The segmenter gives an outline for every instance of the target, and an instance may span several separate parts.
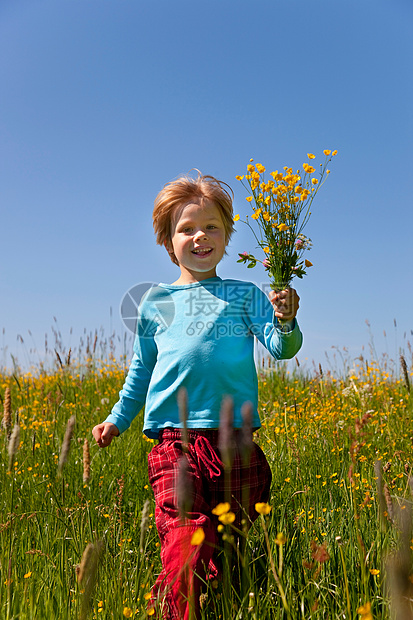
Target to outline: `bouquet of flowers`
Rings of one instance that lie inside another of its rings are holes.
[[[325,161],[320,164],[320,169],[316,177],[316,170],[310,162],[303,163],[302,169],[294,173],[292,168],[284,167],[284,172],[275,171],[270,173],[270,179],[265,179],[266,168],[260,163],[254,164],[252,158],[247,168],[247,174],[235,178],[241,181],[249,193],[246,200],[252,204],[253,213],[250,218],[256,222],[257,233],[247,217],[244,222],[251,228],[259,247],[264,253],[263,261],[248,252],[240,253],[238,262],[246,263],[249,268],[255,267],[260,261],[268,271],[271,279],[271,287],[275,290],[282,290],[289,287],[294,277],[302,278],[306,273],[306,269],[312,266],[311,262],[303,257],[304,253],[312,247],[311,240],[302,233],[311,215],[311,204],[330,172],[327,166],[337,151],[324,150]],[[315,159],[315,154],[308,153],[309,162]],[[240,216],[235,214],[234,221],[240,220]]]

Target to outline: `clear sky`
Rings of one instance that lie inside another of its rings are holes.
[[[83,330],[123,331],[118,309],[124,293],[137,282],[173,282],[179,274],[163,248],[155,245],[151,217],[154,197],[166,182],[194,167],[228,182],[235,190],[235,211],[245,216],[249,211],[245,190],[234,175],[243,174],[251,156],[271,170],[302,165],[309,151],[320,157],[323,149],[338,149],[328,181],[317,196],[306,232],[314,244],[308,257],[314,264],[305,280],[295,280],[302,301],[298,317],[305,338],[299,360],[327,364],[325,356],[346,348],[351,360],[369,349],[368,319],[377,351],[393,357],[413,339],[412,233],[413,107],[413,5],[411,0],[260,0],[210,0],[202,2],[183,0],[2,0],[0,4],[0,115],[1,137],[0,190],[0,326],[2,333],[0,364],[10,365],[10,352],[25,363],[33,346],[42,351],[45,333],[58,324],[65,347],[75,347]],[[265,271],[249,270],[236,262],[238,252],[255,250],[249,230],[239,222],[228,252],[218,270],[219,276],[266,282]]]

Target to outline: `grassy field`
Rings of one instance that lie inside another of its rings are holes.
[[[263,424],[256,438],[265,451],[273,471],[272,510],[259,518],[250,531],[241,561],[245,566],[243,587],[232,588],[229,580],[207,590],[203,614],[204,618],[301,619],[383,619],[393,617],[406,620],[413,617],[412,512],[412,476],[413,408],[410,390],[412,360],[407,360],[407,372],[391,372],[385,361],[379,364],[360,359],[342,379],[318,369],[311,377],[287,372],[286,366],[268,367],[266,361],[260,372],[260,413]],[[0,543],[0,615],[1,619],[146,618],[151,586],[160,569],[159,546],[153,515],[153,500],[147,477],[147,455],[154,443],[141,434],[141,419],[137,419],[131,429],[104,451],[94,445],[90,429],[105,418],[123,383],[125,364],[114,360],[105,363],[90,359],[81,365],[63,360],[57,369],[0,375],[0,396],[4,413],[0,439],[1,458]],[[71,442],[64,440],[69,420],[73,423]],[[230,546],[231,526],[226,524],[223,534]]]

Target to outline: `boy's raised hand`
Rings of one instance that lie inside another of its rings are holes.
[[[270,291],[269,298],[274,308],[274,315],[281,321],[290,321],[295,318],[299,307],[299,297],[294,288],[290,288],[280,291]]]
[[[102,423],[97,425],[93,428],[92,433],[100,448],[109,446],[112,441],[114,437],[119,435],[119,431],[116,425],[109,423]]]

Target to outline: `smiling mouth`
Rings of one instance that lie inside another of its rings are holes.
[[[212,251],[212,248],[197,248],[193,250],[192,253],[197,255],[198,256],[205,256],[209,255]]]

